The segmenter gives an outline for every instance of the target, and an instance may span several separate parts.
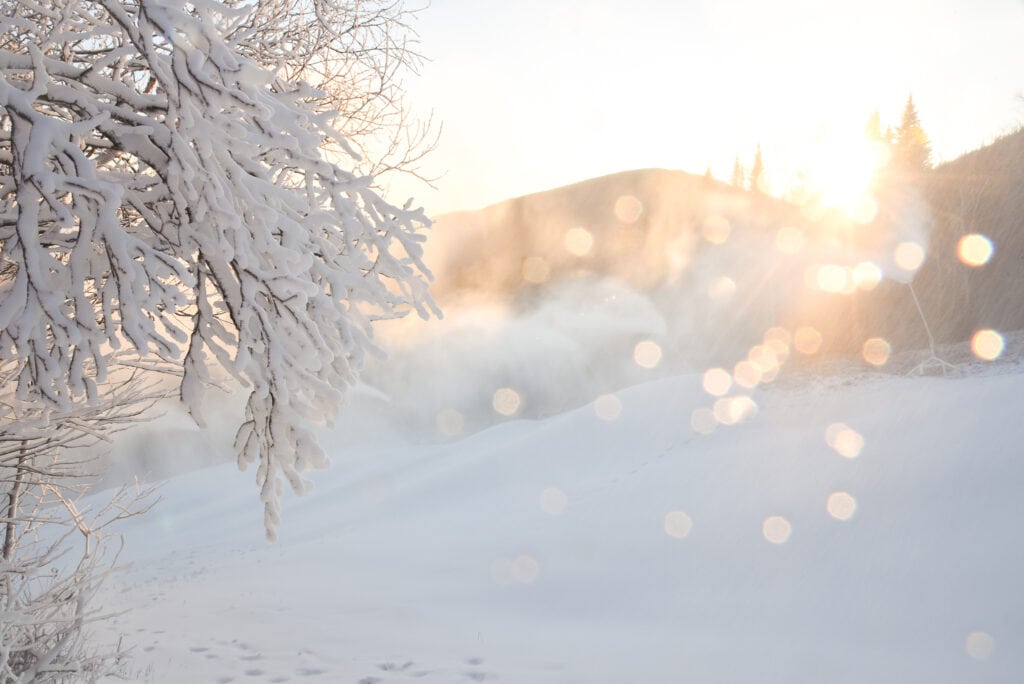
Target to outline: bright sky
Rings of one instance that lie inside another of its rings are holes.
[[[952,158],[1024,123],[1024,0],[861,0],[841,3],[816,0],[635,0],[434,0],[418,19],[423,52],[433,60],[408,84],[413,105],[421,112],[432,110],[445,125],[441,143],[425,169],[442,175],[437,191],[398,180],[392,182],[392,199],[399,203],[411,194],[432,213],[478,208],[511,197],[628,169],[658,167],[702,173],[709,165],[718,179],[728,179],[737,153],[748,167],[760,141],[767,169],[781,179],[800,166],[823,136],[861,135],[870,112],[879,110],[884,124],[897,125],[908,93],[912,92],[936,161]]]

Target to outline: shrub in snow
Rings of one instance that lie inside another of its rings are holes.
[[[16,363],[0,364],[0,597],[0,683],[93,681],[116,670],[123,653],[119,647],[98,650],[89,637],[89,625],[103,617],[91,600],[114,562],[105,529],[113,521],[142,512],[146,507],[139,498],[126,491],[118,492],[102,510],[92,511],[79,500],[87,488],[88,463],[80,455],[119,430],[134,424],[164,392],[147,376],[124,366],[112,374],[114,382],[97,386],[103,401],[76,407],[73,412],[61,414],[48,407],[21,406],[14,396]]]

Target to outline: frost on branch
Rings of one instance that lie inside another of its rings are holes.
[[[183,365],[180,395],[198,422],[202,420],[201,397],[212,366],[223,368],[251,390],[236,441],[240,466],[256,462],[268,536],[274,536],[282,480],[302,491],[301,471],[327,463],[310,429],[331,419],[371,344],[371,321],[416,310],[423,317],[436,310],[425,287],[430,274],[421,260],[421,229],[429,223],[421,211],[391,206],[371,186],[371,178],[354,175],[323,152],[328,143],[358,157],[334,129],[319,93],[302,82],[291,82],[246,57],[245,40],[259,40],[243,28],[261,3],[163,0],[61,0],[43,3],[3,1],[0,29],[0,360],[18,363],[18,398],[65,409],[94,395],[96,382],[103,382],[113,350],[125,347]]]

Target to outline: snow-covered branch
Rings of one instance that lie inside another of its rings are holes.
[[[330,144],[354,163],[357,155],[332,125],[337,113],[324,108],[325,96],[300,79],[304,71],[288,60],[271,70],[259,26],[269,8],[290,4],[168,0],[60,0],[46,4],[7,2],[0,24],[0,215],[0,361],[17,363],[18,401],[40,402],[64,411],[96,393],[96,382],[104,382],[113,351],[128,345],[144,356],[182,364],[180,395],[198,421],[202,420],[201,400],[211,364],[219,366],[251,389],[237,441],[240,464],[257,463],[269,535],[276,528],[281,479],[302,491],[301,471],[327,462],[311,433],[312,424],[330,421],[371,344],[371,320],[415,311],[424,316],[436,311],[425,286],[430,274],[421,259],[422,229],[429,223],[421,210],[392,206],[372,186],[372,179],[352,172],[325,151]]]

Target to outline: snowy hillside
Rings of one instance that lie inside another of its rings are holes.
[[[127,570],[111,581],[101,602],[126,612],[106,628],[137,644],[127,679],[150,682],[553,682],[923,683],[1018,682],[1024,670],[1024,547],[1020,539],[1023,424],[1019,417],[1024,375],[1010,362],[947,379],[852,373],[824,380],[800,376],[753,393],[758,413],[744,423],[700,436],[690,427],[693,410],[710,403],[699,376],[675,376],[638,385],[565,414],[534,421],[510,421],[450,443],[358,436],[372,403],[353,405],[345,425],[324,437],[335,461],[309,496],[287,499],[281,541],[266,545],[251,489],[230,465],[193,472],[166,482],[161,506],[125,526]]]

